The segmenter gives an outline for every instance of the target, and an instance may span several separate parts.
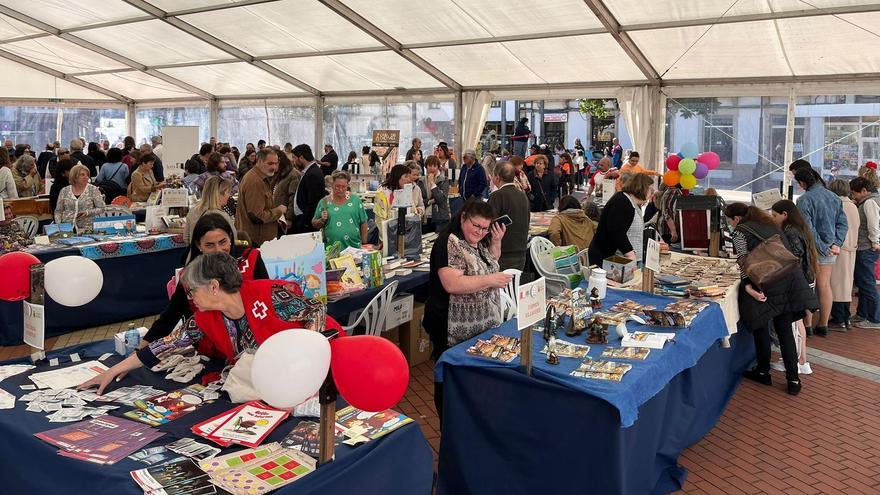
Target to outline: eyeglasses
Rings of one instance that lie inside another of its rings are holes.
[[[193,290],[194,292],[195,288],[189,288],[185,287],[184,290],[186,296],[188,300],[192,300],[193,298]]]
[[[468,219],[468,221],[478,232],[483,233],[488,233],[490,229],[489,225],[485,227],[473,222],[473,220],[472,219]]]

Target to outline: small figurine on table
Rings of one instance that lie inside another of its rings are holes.
[[[590,300],[590,307],[595,311],[601,308],[603,303],[599,296],[598,288],[594,287],[591,291],[590,297],[589,302]]]
[[[556,325],[557,321],[555,317],[556,313],[554,306],[548,306],[545,316],[543,335],[545,340],[547,343],[547,353],[548,355],[546,361],[548,364],[555,365],[559,365],[559,359],[556,350],[557,350],[556,343]]]
[[[589,330],[589,335],[587,339],[587,343],[602,344],[607,344],[607,339],[608,329],[607,324],[601,322],[599,318],[593,318],[590,323]]]
[[[556,337],[553,335],[551,335],[547,345],[548,349],[548,356],[546,360],[547,363],[553,365],[559,365],[559,359],[556,350]]]

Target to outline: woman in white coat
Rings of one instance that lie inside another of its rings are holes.
[[[854,278],[854,272],[860,219],[857,207],[850,198],[850,188],[848,182],[844,180],[835,180],[828,184],[828,189],[837,194],[841,198],[848,225],[846,237],[832,271],[831,280],[833,303],[829,325],[829,329],[844,332],[850,327],[850,310]]]

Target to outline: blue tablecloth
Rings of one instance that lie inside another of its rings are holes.
[[[414,271],[413,273],[403,276],[396,276],[386,281],[387,283],[382,287],[360,291],[352,294],[348,297],[328,304],[328,313],[342,325],[348,325],[349,314],[355,311],[359,311],[366,307],[375,295],[379,293],[387,284],[396,280],[398,283],[396,294],[403,292],[407,292],[412,294],[418,299],[423,299],[426,295],[429,272],[421,271]]]
[[[539,333],[534,333],[533,378],[525,376],[516,360],[508,364],[472,357],[464,353],[470,341],[445,352],[434,371],[444,384],[443,434],[440,453],[438,493],[442,495],[563,493],[630,494],[667,493],[679,489],[687,473],[676,464],[680,452],[700,439],[717,422],[739,381],[740,372],[753,360],[754,350],[749,333],[734,334],[730,349],[723,349],[717,339],[728,334],[719,307],[714,304],[702,312],[689,329],[678,329],[675,343],[667,343],[663,350],[652,350],[647,361],[636,361],[620,383],[576,378],[568,375],[581,360],[561,357],[559,366],[547,365],[543,354],[537,354],[544,343]],[[662,308],[669,299],[642,293],[609,291],[606,307],[626,297]],[[513,336],[515,327],[511,323],[478,336],[485,339],[495,332]],[[591,344],[590,356],[598,359],[604,346]],[[628,321],[630,332],[642,326]],[[619,346],[619,339],[611,338],[611,345]],[[585,336],[574,340],[584,344]]]
[[[95,260],[104,275],[104,285],[96,299],[83,307],[71,308],[59,305],[46,296],[46,337],[53,336],[84,328],[99,326],[160,313],[168,303],[166,285],[176,268],[180,266],[185,247],[128,256]],[[22,344],[23,319],[21,302],[0,302],[0,346]],[[80,248],[46,250],[35,254],[43,263],[65,256],[80,255]]]
[[[31,493],[48,494],[82,493],[116,495],[137,495],[143,493],[128,475],[131,470],[143,468],[144,464],[126,459],[108,467],[59,456],[56,448],[34,437],[34,433],[70,423],[48,423],[44,413],[25,412],[25,404],[17,401],[14,410],[0,410],[0,458],[5,459],[2,469],[2,493],[17,494]],[[432,477],[432,452],[417,424],[410,424],[382,438],[357,447],[341,445],[336,449],[336,460],[291,485],[273,493],[284,494],[323,494],[350,493],[385,495],[390,494],[427,495],[431,493]],[[159,428],[167,434],[150,445],[166,444],[184,436],[194,437],[189,430],[192,425],[233,407],[227,400],[222,399]],[[128,376],[117,386],[128,386],[142,382],[168,391],[184,385],[164,380],[161,375],[140,368]],[[66,356],[77,351],[86,359],[94,359],[106,352],[112,352],[112,342],[104,341],[53,352],[49,356]],[[25,393],[18,386],[30,382],[24,374],[3,380],[0,387],[19,397]],[[299,419],[287,419],[267,438],[266,443],[282,439],[297,423]],[[122,358],[116,354],[104,362],[109,366]],[[122,407],[112,413],[118,416],[130,408]],[[235,451],[237,447],[223,449],[223,454]],[[33,371],[44,371],[49,366],[43,365]]]

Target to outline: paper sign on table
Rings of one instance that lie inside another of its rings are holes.
[[[35,304],[23,301],[24,330],[23,337],[24,342],[32,347],[42,350],[44,349],[45,325],[45,309],[43,305]]]
[[[617,192],[616,187],[616,181],[613,179],[604,179],[602,182],[602,196],[603,204],[607,204],[613,195]]]
[[[517,289],[517,320],[518,330],[524,329],[540,321],[545,316],[546,308],[546,289],[545,278],[542,277],[530,283],[520,285]]]
[[[778,189],[772,189],[752,194],[752,202],[754,206],[762,210],[767,210],[771,209],[772,205],[783,199]]]
[[[655,273],[660,273],[660,246],[659,242],[652,238],[648,238],[647,243],[647,247],[645,261],[645,268],[651,270]]]
[[[171,189],[173,188],[167,188],[162,191],[161,204],[164,207],[188,207],[188,190],[185,188]]]

